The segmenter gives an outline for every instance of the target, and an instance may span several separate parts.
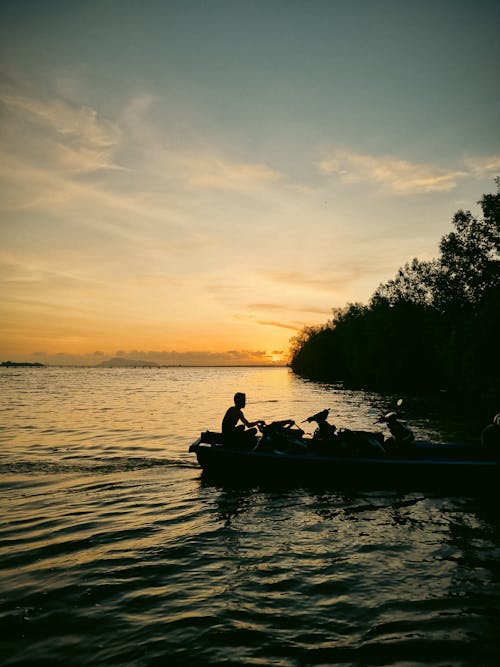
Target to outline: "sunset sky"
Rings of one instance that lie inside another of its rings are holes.
[[[325,323],[333,309],[354,301],[367,302],[379,283],[389,280],[407,260],[437,257],[440,237],[451,230],[451,217],[461,207],[475,211],[482,192],[494,192],[493,178],[500,173],[500,2],[480,0],[257,0],[251,1],[133,0],[5,0],[0,4],[1,112],[0,152],[1,270],[0,360],[92,364],[117,354],[164,363],[265,363],[285,359],[291,337],[306,325]]]

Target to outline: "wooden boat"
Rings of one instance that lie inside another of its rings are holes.
[[[304,440],[304,446],[298,451],[286,451],[277,447],[263,451],[251,449],[238,449],[224,446],[209,432],[210,438],[205,433],[190,446],[189,451],[196,454],[198,462],[206,476],[221,478],[231,481],[244,478],[270,481],[278,483],[291,480],[305,483],[316,482],[326,483],[340,487],[407,488],[447,488],[452,485],[463,491],[500,488],[500,460],[481,457],[478,452],[460,445],[452,444],[439,445],[426,441],[417,441],[409,452],[394,455],[376,456],[342,453],[328,454],[311,452],[310,441]]]

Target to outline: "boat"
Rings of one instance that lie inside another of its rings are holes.
[[[426,488],[443,489],[456,486],[462,492],[500,488],[500,460],[483,457],[479,451],[454,443],[438,444],[427,441],[415,441],[410,451],[383,455],[378,452],[358,454],[347,451],[330,453],[314,451],[312,439],[302,439],[302,446],[289,448],[278,442],[259,450],[259,439],[255,447],[244,449],[223,445],[221,434],[207,431],[191,444],[189,451],[196,454],[197,460],[206,477],[232,481],[247,479],[277,483],[293,481],[301,483],[324,483],[341,488]]]

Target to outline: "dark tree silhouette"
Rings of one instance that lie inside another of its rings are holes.
[[[458,395],[486,398],[493,404],[499,400],[500,355],[497,350],[500,337],[500,178],[496,178],[497,193],[484,195],[478,203],[482,210],[482,218],[476,218],[468,211],[457,211],[452,220],[454,229],[440,240],[440,256],[431,262],[422,262],[415,258],[399,270],[396,276],[376,289],[368,305],[356,303],[334,312],[332,320],[319,327],[308,327],[292,341],[291,366],[296,373],[312,378],[343,381],[354,386],[390,389],[424,390],[446,389]]]

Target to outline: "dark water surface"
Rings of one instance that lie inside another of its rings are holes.
[[[330,488],[268,487],[221,487],[204,481],[188,445],[204,428],[219,428],[220,418],[237,389],[248,393],[247,418],[302,418],[330,406],[338,427],[374,428],[373,408],[389,407],[392,399],[299,380],[286,369],[6,369],[0,372],[1,503],[0,556],[0,611],[1,657],[3,665],[404,665],[500,665],[498,630],[500,623],[500,526],[498,502],[487,497],[452,497],[418,490],[343,492]],[[410,421],[418,436],[444,440],[464,437],[459,424],[418,421]]]

